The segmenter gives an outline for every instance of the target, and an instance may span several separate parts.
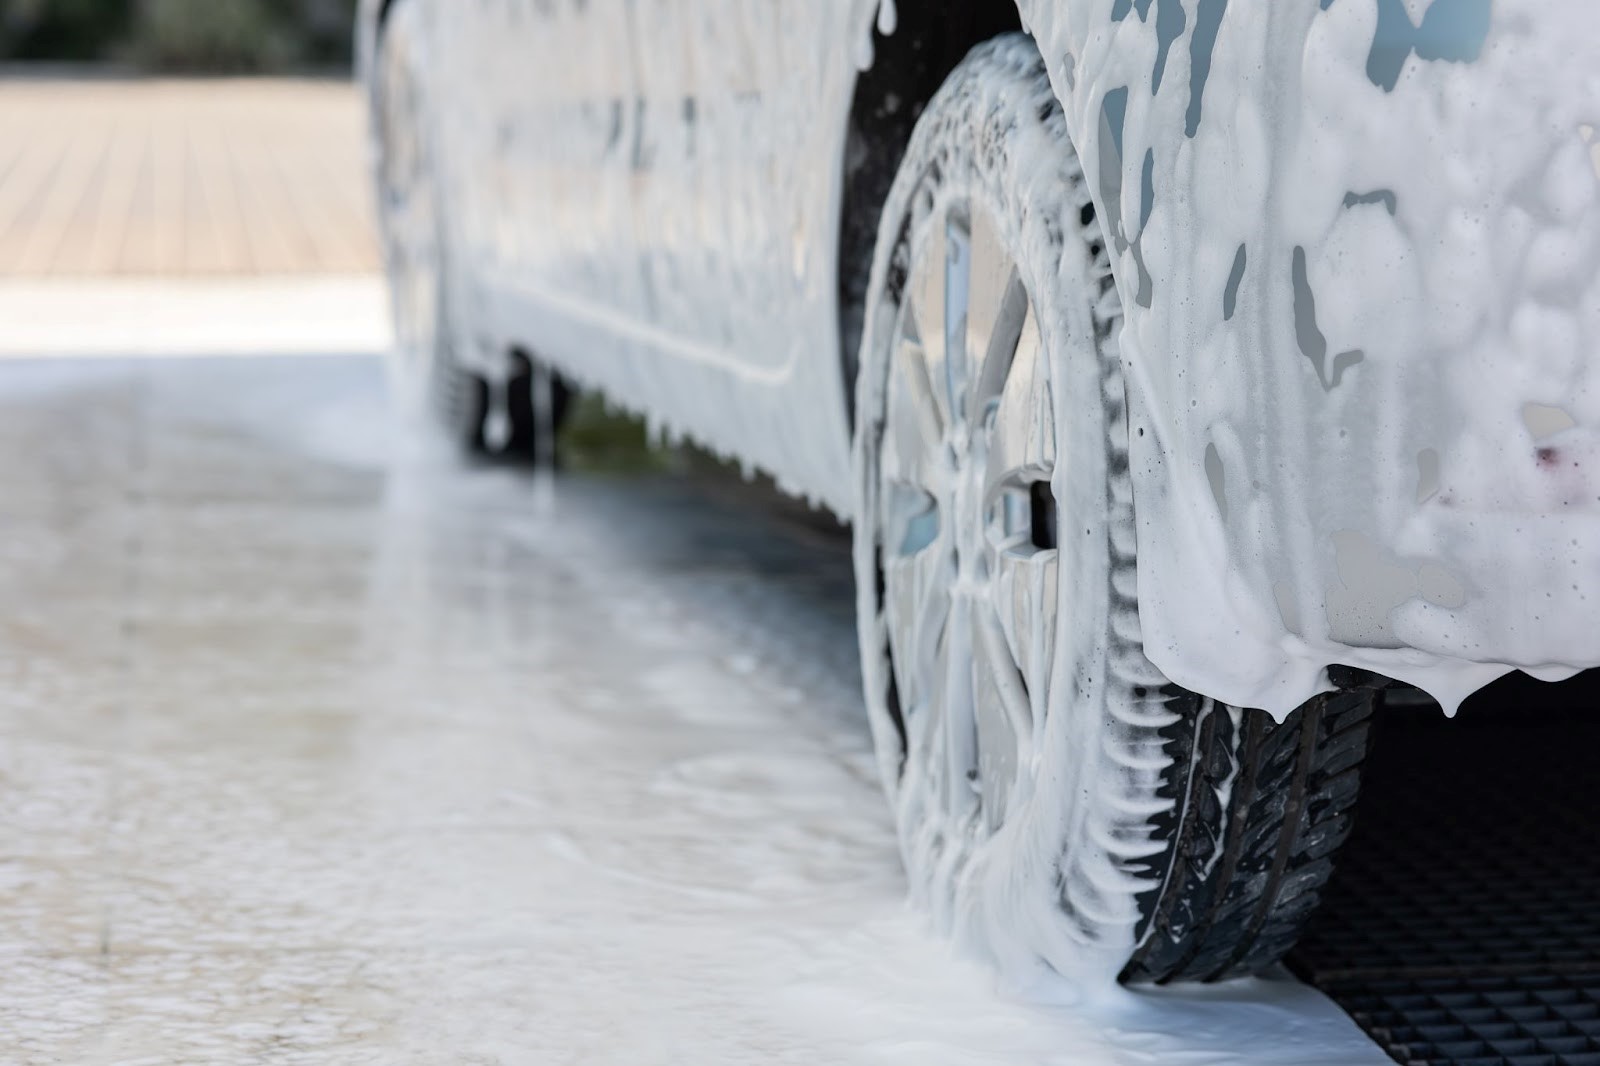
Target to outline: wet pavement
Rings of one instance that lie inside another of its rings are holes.
[[[951,952],[903,903],[904,883],[860,712],[846,540],[686,479],[550,475],[467,464],[390,421],[373,358],[0,361],[0,1030],[4,1062],[127,1063],[1051,1063],[1356,1063],[1385,1061],[1325,999],[1290,982],[1076,1004],[1063,988],[1054,1006],[1024,1002]]]

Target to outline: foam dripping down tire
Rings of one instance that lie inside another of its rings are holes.
[[[1122,300],[1094,203],[1036,46],[1024,35],[1007,35],[979,47],[953,73],[920,118],[885,207],[871,273],[857,389],[855,563],[866,700],[914,894],[952,936],[1019,976],[1045,968],[1087,981],[1213,980],[1260,972],[1278,962],[1310,915],[1352,818],[1374,693],[1358,687],[1319,695],[1278,723],[1262,712],[1224,706],[1169,684],[1144,656],[1140,635],[1134,509],[1128,466],[1129,431],[1119,345]]]

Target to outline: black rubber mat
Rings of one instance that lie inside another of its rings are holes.
[[[1600,1066],[1600,683],[1600,678],[1588,675],[1555,686],[1511,677],[1469,700],[1455,720],[1444,719],[1435,706],[1396,695],[1380,715],[1355,827],[1318,917],[1291,961],[1292,969],[1333,997],[1400,1063],[1474,1066]]]

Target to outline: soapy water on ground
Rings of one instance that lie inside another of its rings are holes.
[[[680,476],[543,475],[463,462],[390,421],[375,359],[20,360],[0,364],[0,1017],[7,1061],[93,1063],[958,1063],[1354,1064],[1387,1061],[1331,1003],[1287,979],[1182,992],[1077,994],[1051,984],[1001,989],[987,969],[959,960],[910,907],[860,705],[847,545]]]

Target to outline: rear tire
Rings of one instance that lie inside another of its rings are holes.
[[[438,163],[433,151],[425,58],[426,41],[416,0],[395,0],[380,30],[373,98],[377,153],[378,202],[396,340],[390,362],[393,387],[405,409],[430,416],[448,440],[471,453],[534,460],[554,459],[555,432],[568,407],[569,387],[542,363],[519,352],[509,354],[501,377],[491,378],[464,365],[456,348],[464,335],[462,279],[453,269]]]
[[[1213,980],[1259,972],[1275,963],[1300,935],[1350,825],[1374,694],[1360,689],[1316,697],[1278,725],[1262,712],[1227,707],[1170,685],[1142,652],[1120,331],[1121,307],[1113,266],[1057,99],[1032,40],[1012,34],[977,48],[952,75],[921,116],[885,207],[869,287],[858,387],[856,563],[863,670],[872,725],[914,892],[950,932],[1013,971],[1038,967],[1128,981]]]
[[[497,454],[528,461],[554,461],[559,458],[557,433],[566,420],[574,392],[566,380],[541,361],[533,359],[521,352],[512,352],[509,378],[506,387],[507,434]]]

